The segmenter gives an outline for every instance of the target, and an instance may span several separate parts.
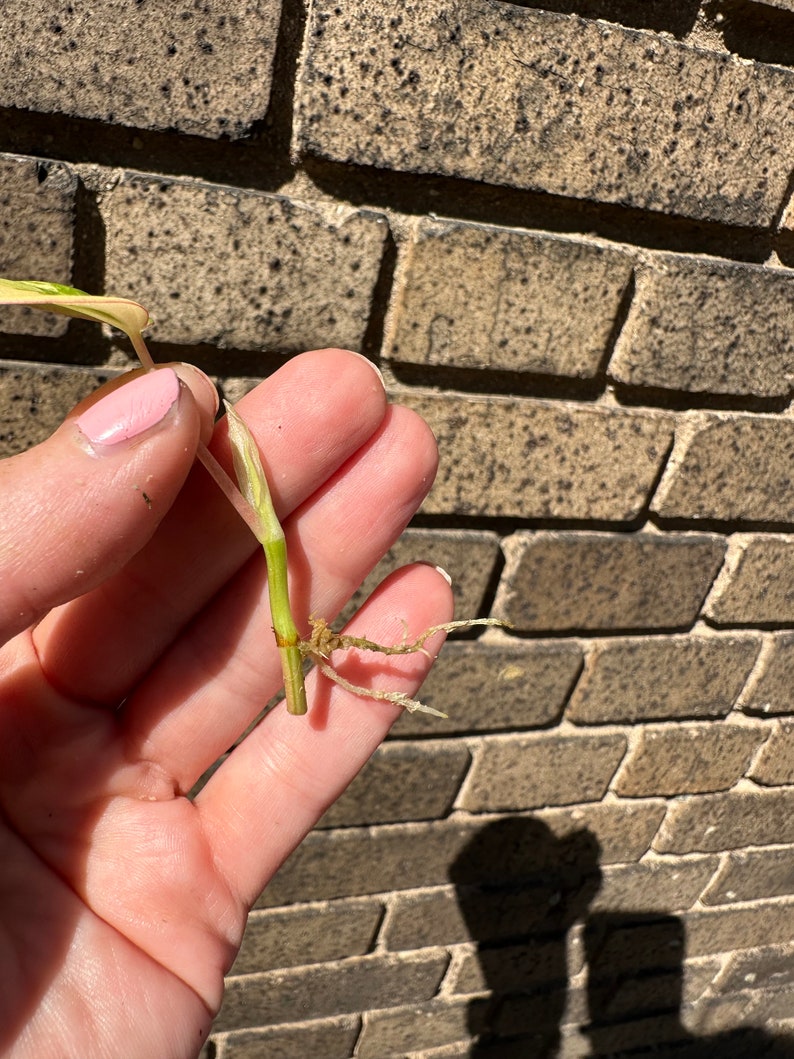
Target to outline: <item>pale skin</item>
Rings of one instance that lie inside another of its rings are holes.
[[[201,375],[180,367],[184,387],[178,406],[163,424],[121,450],[98,457],[77,443],[72,417],[45,444],[0,464],[0,635],[0,980],[0,1055],[35,1059],[193,1059],[206,1039],[251,905],[275,871],[369,758],[401,711],[390,702],[364,700],[318,675],[308,678],[308,716],[298,719],[277,706],[218,770],[193,803],[184,795],[253,720],[281,683],[280,663],[270,624],[262,554],[247,528],[194,459],[199,439],[210,441],[215,400]],[[357,356],[329,349],[295,358],[238,404],[262,452],[275,505],[288,537],[294,613],[334,615],[409,521],[433,480],[436,445],[426,425],[407,409],[388,407],[377,374]],[[350,633],[393,644],[451,619],[451,592],[444,578],[430,566],[414,566],[391,577],[349,626]],[[414,655],[349,654],[336,665],[352,683],[415,693],[442,641],[438,634]],[[223,425],[209,446],[230,470]]]

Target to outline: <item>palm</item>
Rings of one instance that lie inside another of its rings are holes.
[[[389,704],[365,704],[326,682],[311,686],[309,718],[294,718],[274,709],[213,777],[194,802],[186,796],[200,775],[246,728],[279,684],[279,667],[265,603],[264,571],[243,526],[199,470],[195,470],[149,543],[100,587],[49,612],[39,624],[10,638],[0,653],[0,865],[0,966],[6,986],[0,1006],[0,1050],[12,1056],[188,1059],[199,1051],[221,999],[223,979],[239,943],[248,908],[274,871],[362,765],[395,716]],[[367,368],[338,353],[292,364],[241,405],[269,461],[277,507],[293,514],[285,524],[297,574],[294,589],[301,612],[335,613],[412,514],[432,473],[433,449],[424,427],[406,412],[386,412]],[[411,633],[448,616],[449,598],[433,570],[418,567],[396,578],[371,605],[359,629],[385,640]],[[389,661],[389,685],[411,691],[428,663],[420,655]],[[293,415],[284,396],[310,376],[324,399],[315,406],[305,400]],[[352,661],[348,676],[360,683],[382,679],[378,661]]]

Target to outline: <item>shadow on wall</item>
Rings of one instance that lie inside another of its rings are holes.
[[[469,1009],[469,1029],[475,1041],[469,1054],[474,1059],[555,1059],[559,1051],[561,1022],[569,1004],[569,1017],[589,1038],[591,1056],[605,1059],[647,1055],[665,1059],[794,1059],[794,1038],[775,1038],[759,1029],[741,1029],[704,1037],[693,1036],[680,1022],[685,931],[682,920],[661,911],[587,913],[600,885],[599,843],[585,828],[560,839],[540,820],[514,817],[488,824],[469,842],[449,870],[460,907],[477,947],[476,956],[461,968],[460,992],[490,992],[491,1001],[474,1000]],[[588,993],[569,993],[568,977],[587,963]],[[571,926],[583,922],[583,938],[568,939]]]

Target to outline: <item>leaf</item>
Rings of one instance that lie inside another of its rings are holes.
[[[138,303],[131,300],[110,296],[93,296],[75,288],[59,284],[42,281],[19,281],[0,278],[0,305],[21,305],[107,324],[125,332],[134,343],[150,322],[149,312]]]

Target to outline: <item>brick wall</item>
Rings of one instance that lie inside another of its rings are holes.
[[[424,557],[454,574],[460,616],[496,614],[516,627],[450,642],[425,687],[425,698],[451,715],[447,722],[405,716],[376,757],[275,878],[254,911],[207,1054],[218,1059],[508,1057],[668,1054],[680,1057],[794,1055],[794,850],[794,422],[789,409],[794,369],[794,3],[790,0],[551,0],[513,5],[492,0],[313,0],[305,11],[297,0],[33,0],[4,12],[0,64],[0,272],[132,295],[152,309],[155,356],[195,360],[234,398],[297,350],[334,344],[360,349],[380,363],[394,398],[419,410],[437,431],[443,464],[425,507],[380,569]],[[40,440],[84,392],[130,363],[123,343],[93,326],[7,310],[0,321],[0,442],[5,455]]]

